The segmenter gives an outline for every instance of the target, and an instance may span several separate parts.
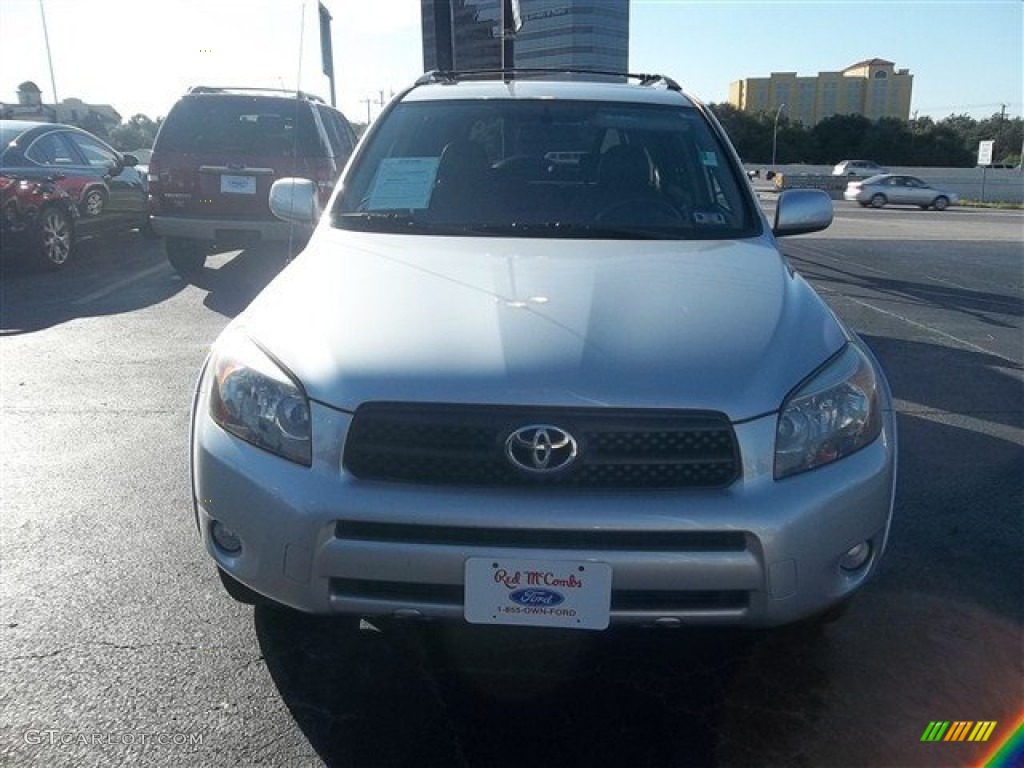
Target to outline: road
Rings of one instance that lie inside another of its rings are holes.
[[[130,235],[90,243],[64,273],[49,276],[8,265],[0,281],[0,387],[3,443],[0,533],[0,761],[4,766],[307,766],[965,766],[1003,739],[1024,705],[1024,560],[1021,556],[1024,461],[1023,215],[1019,212],[864,210],[839,201],[835,224],[825,232],[784,240],[785,254],[881,357],[900,411],[900,478],[891,544],[880,573],[841,620],[822,632],[618,631],[596,634],[383,624],[353,631],[343,624],[239,606],[227,599],[197,538],[189,502],[186,447],[190,394],[200,362],[219,331],[283,265],[271,249],[216,256],[195,285],[182,282],[165,263],[158,243]],[[920,742],[922,733],[933,720],[997,721],[990,744]]]

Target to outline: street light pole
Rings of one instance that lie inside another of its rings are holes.
[[[775,115],[773,129],[772,156],[772,162],[771,162],[773,170],[776,164],[777,136],[778,123],[781,111],[786,107],[785,103],[781,103],[778,108]]]
[[[54,113],[58,122],[60,118],[57,110],[58,98],[55,80],[49,39],[48,34],[43,0],[39,0],[39,6],[41,15],[48,62],[51,81],[51,85],[53,93]]]

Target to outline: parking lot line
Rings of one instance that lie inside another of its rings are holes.
[[[104,297],[116,292],[136,282],[147,278],[158,273],[167,271],[171,267],[166,263],[161,263],[152,266],[143,271],[114,282],[88,294],[72,301],[71,304],[77,306],[90,303]]]

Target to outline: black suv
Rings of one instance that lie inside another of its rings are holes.
[[[326,203],[357,139],[345,116],[316,97],[299,91],[197,86],[190,89],[173,107],[159,129],[149,167],[150,211],[153,230],[165,238],[167,258],[179,272],[188,273],[200,269],[213,246],[243,247],[263,240],[301,242],[308,238],[310,230],[281,221],[273,216],[267,203],[272,182],[283,177],[308,178],[316,183],[321,203]]]

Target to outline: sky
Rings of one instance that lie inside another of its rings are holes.
[[[666,73],[704,102],[726,102],[730,81],[784,71],[810,76],[872,58],[886,59],[914,75],[911,113],[940,119],[954,113],[984,118],[1004,110],[1009,117],[1020,117],[1024,108],[1024,2],[1016,0],[630,0],[630,71]],[[69,97],[114,106],[125,119],[140,112],[152,118],[165,115],[179,95],[195,84],[297,87],[329,99],[329,80],[321,73],[317,0],[0,0],[0,102],[15,102],[17,85],[29,79],[39,85],[46,103]],[[423,71],[419,0],[323,0],[333,17],[332,40],[338,105],[353,122],[363,122],[380,112],[380,100],[410,84]],[[43,15],[52,55],[53,79],[47,62]]]

